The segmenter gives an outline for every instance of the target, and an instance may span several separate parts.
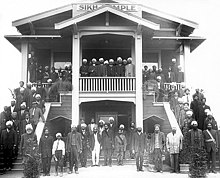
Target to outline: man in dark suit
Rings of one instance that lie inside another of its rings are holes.
[[[66,146],[66,150],[69,156],[69,163],[70,165],[69,170],[69,174],[72,174],[73,169],[73,165],[76,174],[79,174],[78,170],[79,162],[79,155],[82,151],[82,142],[81,135],[78,131],[77,133],[77,128],[74,124],[71,128],[71,132],[69,133],[68,133],[67,137]]]
[[[26,110],[24,114],[25,116],[24,115],[25,119],[21,121],[21,126],[20,135],[24,134],[25,132],[26,134],[26,125],[31,124],[33,128],[33,121],[30,120],[29,112],[27,111]]]
[[[6,124],[5,126],[7,119],[8,121],[8,111],[7,113],[8,107],[6,106],[4,106],[4,112],[3,110],[0,114],[0,134],[1,132],[1,131],[5,129],[6,128]]]
[[[135,152],[136,160],[137,171],[143,171],[143,159],[145,148],[145,135],[146,134],[142,133],[142,129],[143,128],[139,127],[137,128],[137,132],[134,133],[132,140],[132,149],[134,154]]]
[[[4,168],[4,172],[6,169],[11,170],[12,166],[13,152],[15,150],[17,142],[17,133],[12,129],[12,125],[13,125],[12,121],[7,121],[6,124],[6,129],[2,131],[1,135],[1,139],[0,144],[1,142],[1,148],[3,151]]]
[[[45,128],[44,131],[44,133],[41,138],[39,144],[39,151],[41,155],[42,162],[43,174],[45,176],[50,176],[51,161],[52,157],[53,138],[53,137],[49,135],[49,131],[48,128]]]
[[[208,166],[209,172],[216,173],[215,169],[216,167],[216,153],[218,150],[218,134],[217,130],[213,130],[212,128],[212,124],[210,123],[208,123],[207,126],[207,130],[205,130],[203,131],[204,139],[204,143],[206,151],[208,154]],[[210,166],[210,162],[211,160],[212,164]]]
[[[109,129],[109,124],[105,123],[104,127],[105,129],[102,134],[102,139],[101,146],[104,152],[104,166],[107,166],[107,161],[108,163],[111,168],[112,164],[112,154],[114,147],[114,135],[113,131]]]
[[[116,72],[116,76],[119,77],[124,77],[125,75],[125,67],[122,63],[122,58],[120,57],[117,58]]]
[[[109,65],[107,67],[107,76],[112,77],[116,76],[116,69],[114,65],[114,60],[112,59],[109,60]]]
[[[112,130],[112,131],[115,136],[116,131],[117,133],[117,129],[114,119],[114,117],[109,117],[109,129]]]
[[[90,135],[90,139],[89,143],[90,145],[90,149],[92,153],[92,166],[99,166],[99,162],[100,150],[101,140],[101,136],[99,132],[98,133],[98,128],[96,125],[93,129],[93,133]]]
[[[210,107],[211,106],[206,105],[206,98],[203,98],[201,102],[201,105],[199,105],[199,115],[198,122],[198,126],[202,131],[204,128],[204,122],[207,116],[205,112],[206,109],[211,110]]]

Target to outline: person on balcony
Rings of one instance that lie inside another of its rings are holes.
[[[40,137],[39,148],[39,152],[41,156],[42,161],[43,175],[44,176],[50,176],[51,161],[52,157],[53,140],[53,137],[49,135],[49,130],[50,129],[46,128],[45,127],[44,132],[41,138]]]
[[[135,77],[135,66],[136,65],[132,64],[132,59],[130,56],[127,60],[127,65],[125,67],[125,77]]]
[[[90,149],[92,153],[92,166],[99,166],[99,158],[100,154],[101,140],[102,139],[101,135],[98,131],[98,127],[96,126],[94,126],[93,131],[93,132],[90,136],[89,145],[90,143]]]
[[[132,140],[132,151],[134,155],[135,153],[136,161],[136,165],[138,173],[139,171],[143,171],[141,172],[145,171],[143,169],[143,161],[144,153],[146,150],[146,141],[145,137],[146,137],[144,133],[143,134],[142,129],[143,128],[139,127],[137,128],[137,132],[134,133]]]
[[[106,73],[107,69],[106,71],[106,65],[104,65],[104,59],[103,58],[99,58],[99,65],[97,65],[97,76],[100,77],[105,77],[107,75]]]
[[[122,62],[122,58],[120,57],[117,58],[116,72],[116,76],[119,77],[124,77],[125,75],[125,67]]]
[[[162,68],[159,68],[157,72],[157,76],[160,76],[161,78],[161,82],[164,83],[166,82],[165,75],[164,76]]]
[[[37,74],[36,79],[38,81],[42,81],[43,77],[43,71],[42,67],[43,69],[42,65],[40,65],[37,70]]]
[[[177,80],[177,83],[180,83],[184,82],[184,72],[182,72],[182,67],[180,66],[178,66]]]
[[[33,83],[36,82],[36,78],[37,66],[36,62],[34,58],[31,58],[30,61],[28,68],[30,76],[29,81]]]
[[[161,173],[163,172],[163,168],[162,155],[165,151],[165,146],[166,142],[164,133],[160,131],[160,126],[159,124],[155,124],[155,130],[153,134],[152,133],[151,141],[151,145],[150,143],[151,148],[150,149],[154,156],[153,155],[154,159],[155,171],[157,172],[161,172]]]
[[[55,70],[55,67],[52,67],[51,69],[50,78],[52,81],[52,83],[55,83],[58,79],[58,74]]]
[[[44,73],[43,71],[43,76],[42,83],[47,83],[47,81],[50,77],[50,75],[49,66],[45,66]]]
[[[114,136],[113,131],[109,129],[109,124],[105,123],[104,127],[105,129],[102,133],[102,139],[101,143],[102,149],[104,153],[104,165],[102,166],[106,166],[109,165],[111,168],[112,164],[112,155],[114,147]]]
[[[116,134],[115,139],[115,150],[117,154],[117,164],[119,165],[123,165],[124,154],[126,150],[127,142],[127,140],[123,130],[124,125],[120,126],[119,129],[118,134]]]
[[[166,82],[169,83],[176,82],[176,80],[175,73],[173,72],[171,67],[169,67],[168,70],[168,72],[166,76]]]
[[[122,62],[125,67],[127,64],[127,60],[125,59],[124,58]]]
[[[48,85],[47,84],[45,88],[46,96],[45,101],[47,102],[56,101],[55,96],[55,94],[53,94],[52,89],[52,79],[48,79],[47,81]]]
[[[177,82],[178,75],[179,71],[176,58],[174,58],[173,57],[172,62],[171,68],[174,73],[175,77],[175,81],[173,82]]]
[[[213,129],[212,128],[212,124],[210,123],[207,124],[207,129],[203,131],[204,141],[206,151],[208,155],[208,168],[209,172],[216,173],[216,154],[218,151],[219,146],[218,140],[219,142],[218,135],[218,131]],[[211,165],[210,163],[211,160]]]
[[[149,66],[145,65],[143,70],[142,73],[142,78],[144,84],[147,80],[148,81],[149,74],[148,67]]]
[[[58,79],[56,80],[63,81],[63,72],[61,66],[58,70]]]
[[[112,77],[116,76],[116,67],[114,65],[114,60],[113,59],[109,59],[109,65],[107,67],[107,75],[108,77]]]
[[[152,71],[157,78],[157,68],[154,64],[152,67]]]
[[[95,58],[92,59],[92,64],[89,66],[88,71],[90,77],[94,77],[97,76],[97,65],[96,64],[97,62]]]
[[[174,172],[178,173],[179,171],[179,153],[182,148],[182,138],[181,134],[177,133],[176,128],[177,127],[172,127],[172,132],[168,133],[166,141],[166,146],[168,151],[170,155],[171,171],[172,169],[171,173],[175,173]]]

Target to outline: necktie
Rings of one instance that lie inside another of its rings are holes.
[[[59,139],[57,142],[56,151],[58,149],[59,143]]]

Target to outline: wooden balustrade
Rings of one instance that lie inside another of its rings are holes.
[[[80,86],[79,91],[82,92],[135,92],[136,90],[136,81],[135,77],[80,77],[79,82],[80,82],[79,85]]]

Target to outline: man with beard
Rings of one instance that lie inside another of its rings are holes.
[[[99,60],[99,65],[97,67],[97,76],[102,77],[106,76],[106,65],[104,65],[104,60],[105,59],[101,58]]]
[[[125,135],[123,133],[123,127],[121,126],[120,125],[118,133],[115,137],[115,150],[117,154],[117,164],[119,165],[123,165],[124,154],[126,150],[127,142]]]
[[[105,128],[104,127],[105,122],[103,120],[99,120],[98,129],[99,134],[102,136],[102,134]]]
[[[218,130],[218,126],[216,121],[214,117],[213,116],[212,112],[210,111],[208,111],[207,114],[207,116],[204,122],[204,130],[208,129],[207,128],[208,123],[211,123],[212,125],[212,129],[217,130]]]
[[[119,77],[124,77],[125,75],[125,67],[122,63],[122,58],[120,57],[117,58],[116,72],[116,76]]]
[[[207,128],[208,129],[203,131],[203,132],[205,148],[208,155],[208,168],[209,172],[216,173],[215,168],[216,170],[216,153],[218,150],[218,134],[217,130],[213,130],[212,128],[212,124],[210,123],[208,123]],[[211,165],[210,163],[211,160]]]
[[[192,121],[191,124],[192,125],[192,129],[189,130],[188,134],[189,142],[189,146],[195,147],[198,148],[203,148],[204,146],[204,140],[202,130],[198,129],[198,125],[197,121]]]
[[[52,81],[52,83],[56,82],[58,78],[58,74],[55,70],[55,67],[52,67],[51,69],[50,78]]]
[[[73,165],[76,174],[79,174],[78,170],[79,164],[79,155],[82,151],[82,142],[81,135],[78,131],[77,133],[77,127],[74,125],[71,126],[71,131],[67,136],[66,146],[66,150],[68,154],[69,158],[69,174],[72,174],[73,170]]]
[[[162,174],[163,170],[162,154],[165,150],[165,144],[166,142],[164,133],[160,131],[160,126],[159,124],[155,124],[155,130],[153,134],[152,133],[151,142],[151,146],[150,144],[151,148],[151,152],[153,152],[154,158],[155,171],[157,172],[161,172]]]
[[[136,65],[132,64],[132,59],[130,56],[127,60],[127,65],[125,67],[125,77],[135,77],[135,66]]]
[[[93,129],[96,125],[97,128],[97,124],[95,124],[95,121],[93,117],[91,120],[91,122],[88,126],[88,130],[90,135],[94,134],[93,133]]]
[[[41,154],[42,164],[43,172],[43,176],[50,176],[51,161],[52,157],[53,140],[53,137],[49,135],[49,131],[48,128],[45,128],[44,131],[44,133],[41,138],[39,144],[39,153]]]
[[[132,151],[132,143],[133,137],[136,132],[135,123],[133,122],[131,122],[129,129],[128,127],[127,138],[127,150],[129,150],[131,160],[132,159],[136,158],[135,157],[135,155]]]
[[[12,125],[13,125],[12,121],[7,121],[6,124],[6,129],[4,130],[2,130],[1,137],[1,142],[0,140],[1,146],[2,151],[3,149],[3,158],[4,166],[3,170],[5,171],[8,170],[10,171],[12,167],[13,153],[17,145],[17,135],[16,131],[13,130]]]
[[[145,139],[145,135],[142,131],[142,128],[140,127],[138,127],[137,130],[136,134],[135,132],[132,140],[132,148],[134,155],[135,153],[136,161],[136,165],[138,173],[140,171],[144,171],[143,168],[143,159],[144,153],[146,150],[145,148],[146,144]]]
[[[109,117],[109,129],[112,130],[113,134],[115,134],[117,129],[116,125],[114,121],[114,117]]]
[[[200,102],[197,94],[194,94],[193,96],[193,100],[190,105],[190,109],[194,110],[193,111],[194,117],[195,119],[198,123],[199,129],[202,129],[201,126],[203,124],[198,122],[199,119],[199,108],[201,103]]]
[[[89,73],[88,72],[89,67],[87,63],[87,59],[83,59],[82,62],[82,66],[80,68],[80,76],[83,77],[87,77]]]
[[[87,167],[87,158],[89,146],[89,134],[86,128],[87,127],[85,123],[81,125],[81,130],[80,134],[81,132],[82,146],[82,152],[80,154],[80,158],[81,166],[83,167]]]
[[[8,107],[6,106],[4,106],[4,110],[0,113],[0,133],[1,135],[1,131],[5,129],[6,127],[5,123],[6,125],[6,123],[9,119],[8,113],[7,110],[8,112]]]
[[[92,154],[92,166],[99,166],[99,162],[100,150],[101,140],[101,136],[99,132],[98,134],[98,130],[97,126],[95,126],[94,125],[93,132],[90,136],[90,142],[89,140],[90,146],[90,147]]]
[[[206,98],[203,98],[201,104],[199,106],[199,115],[198,122],[198,126],[202,131],[204,128],[204,122],[207,116],[206,112],[205,112],[207,109],[210,110],[210,106],[206,105]]]
[[[97,67],[96,62],[97,62],[95,58],[92,59],[92,64],[90,65],[88,69],[88,73],[90,77],[94,77],[97,76]]]
[[[166,78],[166,82],[169,83],[175,82],[176,81],[175,77],[175,74],[172,70],[170,66],[168,69],[168,70]]]
[[[36,94],[39,94],[40,95],[42,100],[45,100],[46,96],[46,92],[44,87],[42,86],[42,82],[40,81],[37,82]]]
[[[109,59],[109,65],[107,67],[107,76],[111,77],[115,77],[116,75],[116,67],[114,65],[114,60],[113,59]]]
[[[101,143],[104,154],[104,166],[105,166],[109,165],[111,168],[112,164],[112,154],[114,147],[114,136],[113,131],[109,129],[109,124],[105,123],[104,126],[105,129],[102,134],[102,143]]]
[[[156,75],[161,77],[161,82],[164,83],[166,82],[165,78],[165,74],[164,76],[162,68],[159,68],[157,73],[158,74]]]
[[[43,73],[42,83],[46,83],[47,81],[50,77],[50,75],[49,66],[45,66],[45,69]]]

